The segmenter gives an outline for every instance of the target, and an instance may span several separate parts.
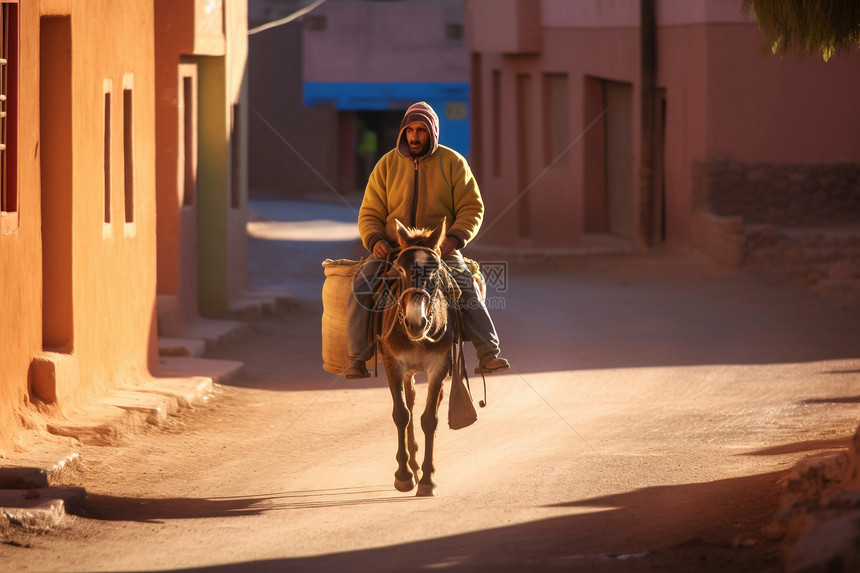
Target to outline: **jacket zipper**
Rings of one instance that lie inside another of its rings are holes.
[[[412,228],[416,226],[417,215],[418,205],[418,187],[419,177],[418,162],[418,158],[413,158],[414,166],[414,180],[413,195],[411,224]]]

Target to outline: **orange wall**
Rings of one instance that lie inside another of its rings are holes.
[[[200,315],[223,316],[229,312],[232,302],[247,292],[247,238],[245,227],[247,216],[247,169],[248,111],[246,70],[247,54],[247,6],[245,0],[155,0],[155,14],[159,24],[156,30],[157,148],[159,328],[164,335],[185,337],[190,323],[199,319]],[[184,141],[184,110],[190,111],[193,135],[190,150]],[[196,180],[186,189],[183,157],[191,161]],[[188,100],[184,99],[183,77],[191,79],[194,92]],[[190,192],[194,198],[191,204],[183,204],[183,197]]]
[[[3,318],[0,322],[0,451],[13,448],[19,441],[20,416],[26,415],[28,398],[27,381],[31,357],[41,351],[41,267],[33,261],[41,261],[40,219],[39,118],[39,77],[25,71],[39,69],[39,44],[38,35],[21,34],[20,57],[20,82],[18,183],[19,219],[12,229],[5,229],[0,235],[0,312]],[[36,0],[20,3],[20,30],[38,30],[40,3]]]
[[[0,358],[0,448],[21,426],[16,414],[32,415],[25,402],[40,400],[65,410],[117,386],[147,379],[149,362],[158,352],[153,326],[155,293],[154,128],[154,84],[153,7],[147,0],[119,3],[106,0],[72,3],[51,0],[43,5],[50,19],[40,20],[40,3],[21,3],[21,128],[19,144],[20,224],[17,232],[0,238],[3,276],[0,304],[14,321],[2,321],[3,352]],[[105,92],[110,91],[110,218],[106,223]],[[126,209],[127,172],[133,189],[132,207]],[[125,89],[130,90],[130,113],[125,113]]]
[[[215,101],[244,102],[245,16],[243,0],[231,0],[227,8],[227,26],[238,53],[228,54],[221,14],[211,15],[211,0],[159,1],[159,6],[174,6],[178,15],[157,25],[154,0],[87,0],[29,0],[20,4],[20,97],[18,151],[19,215],[4,214],[0,242],[0,311],[5,319],[0,321],[0,452],[27,447],[22,441],[34,435],[24,429],[44,425],[45,416],[74,416],[75,409],[113,388],[147,382],[158,368],[156,321],[156,186],[164,186],[174,201],[174,225],[182,218],[185,229],[164,227],[173,234],[172,243],[193,252],[197,245],[193,222],[178,205],[180,197],[178,148],[166,149],[164,177],[156,181],[156,117],[160,113],[173,129],[169,137],[176,142],[179,54],[203,53],[228,63]],[[161,90],[165,83],[156,80],[155,30],[173,51],[170,91]],[[244,230],[245,198],[243,137],[238,147],[237,207],[228,215]],[[217,119],[224,135],[220,148],[228,149],[233,106],[222,104]],[[244,273],[244,236],[233,239],[230,268]],[[244,284],[244,276],[221,276],[218,288],[225,291]],[[169,268],[197,265],[180,258],[171,258]],[[228,167],[220,166],[227,173],[218,183],[219,190],[230,188]],[[156,97],[166,98],[167,106],[156,109]]]
[[[79,393],[99,393],[110,387],[139,380],[148,374],[148,360],[156,339],[152,328],[155,294],[155,172],[153,4],[146,0],[118,3],[111,0],[95,0],[73,4],[72,25],[73,68],[72,73],[73,113],[73,248],[74,357],[78,363],[79,377],[58,382],[59,398],[77,398]],[[126,223],[124,192],[123,141],[124,128],[123,92],[129,88],[133,90],[134,202],[133,223]],[[106,78],[112,83],[111,126],[111,223],[104,223],[104,141],[102,127],[104,120],[104,87]]]
[[[196,183],[197,159],[197,114],[198,78],[196,58],[192,56],[194,41],[194,3],[190,1],[156,0],[155,17],[161,24],[157,26],[155,47],[156,61],[156,123],[157,263],[157,289],[159,297],[159,330],[162,335],[183,336],[186,322],[198,318],[197,273],[197,214],[198,191]],[[191,176],[186,178],[186,161]],[[186,117],[191,124],[186,126]]]

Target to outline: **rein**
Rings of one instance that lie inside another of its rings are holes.
[[[452,366],[451,371],[452,375],[458,373],[464,380],[467,388],[471,391],[462,347],[463,343],[463,329],[461,310],[455,304],[453,310],[453,324],[448,324],[448,328],[453,328]],[[395,263],[403,253],[414,250],[421,250],[430,254],[438,264],[438,268],[431,276],[438,276],[443,280],[445,285],[456,292],[459,298],[459,288],[449,267],[434,249],[416,245],[402,248],[390,262]],[[402,290],[398,297],[396,306],[397,320],[392,320],[390,325],[384,334],[377,334],[377,341],[385,340],[393,331],[396,324],[404,325],[405,313],[402,308],[402,301],[407,292],[417,291],[426,295],[432,300],[441,287],[438,280],[432,296],[427,290],[417,287],[409,287]],[[483,409],[487,404],[487,389],[486,378],[482,372],[484,399],[479,401],[479,406]],[[426,341],[433,343],[439,342],[445,336],[445,331],[441,331],[438,338],[434,339],[426,335],[420,339],[413,342]],[[405,275],[401,272],[398,281],[402,286],[405,282]]]

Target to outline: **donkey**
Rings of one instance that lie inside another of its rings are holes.
[[[438,411],[443,395],[443,382],[452,368],[456,325],[455,306],[459,290],[441,258],[440,247],[445,236],[446,224],[444,220],[433,230],[407,228],[397,220],[397,233],[400,250],[392,264],[397,283],[392,301],[385,310],[379,347],[393,400],[393,418],[397,429],[398,443],[397,456],[398,468],[395,474],[395,489],[408,493],[418,484],[417,496],[435,496],[433,449],[438,420]],[[414,375],[422,371],[427,373],[428,391],[425,409],[420,419],[425,439],[424,459],[420,469],[416,458],[418,447],[413,426],[412,411],[416,396]]]

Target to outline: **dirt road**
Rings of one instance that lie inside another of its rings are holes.
[[[12,571],[183,570],[232,571],[647,571],[779,571],[779,543],[761,535],[777,508],[780,477],[800,458],[843,446],[857,425],[856,404],[860,391],[860,323],[854,310],[792,286],[721,268],[693,254],[671,253],[580,260],[541,271],[507,267],[504,286],[496,282],[494,317],[513,371],[488,378],[488,403],[474,426],[454,432],[440,425],[436,454],[438,498],[419,498],[393,490],[395,435],[388,389],[382,376],[356,383],[326,373],[320,368],[321,259],[353,256],[349,210],[332,206],[257,202],[259,225],[252,227],[250,274],[258,286],[288,288],[295,296],[293,308],[276,316],[251,319],[249,336],[209,352],[209,356],[245,361],[246,377],[220,389],[211,403],[114,447],[81,447],[87,468],[78,484],[88,488],[87,515],[71,519],[64,530],[19,539],[20,546],[0,546],[1,568]]]

